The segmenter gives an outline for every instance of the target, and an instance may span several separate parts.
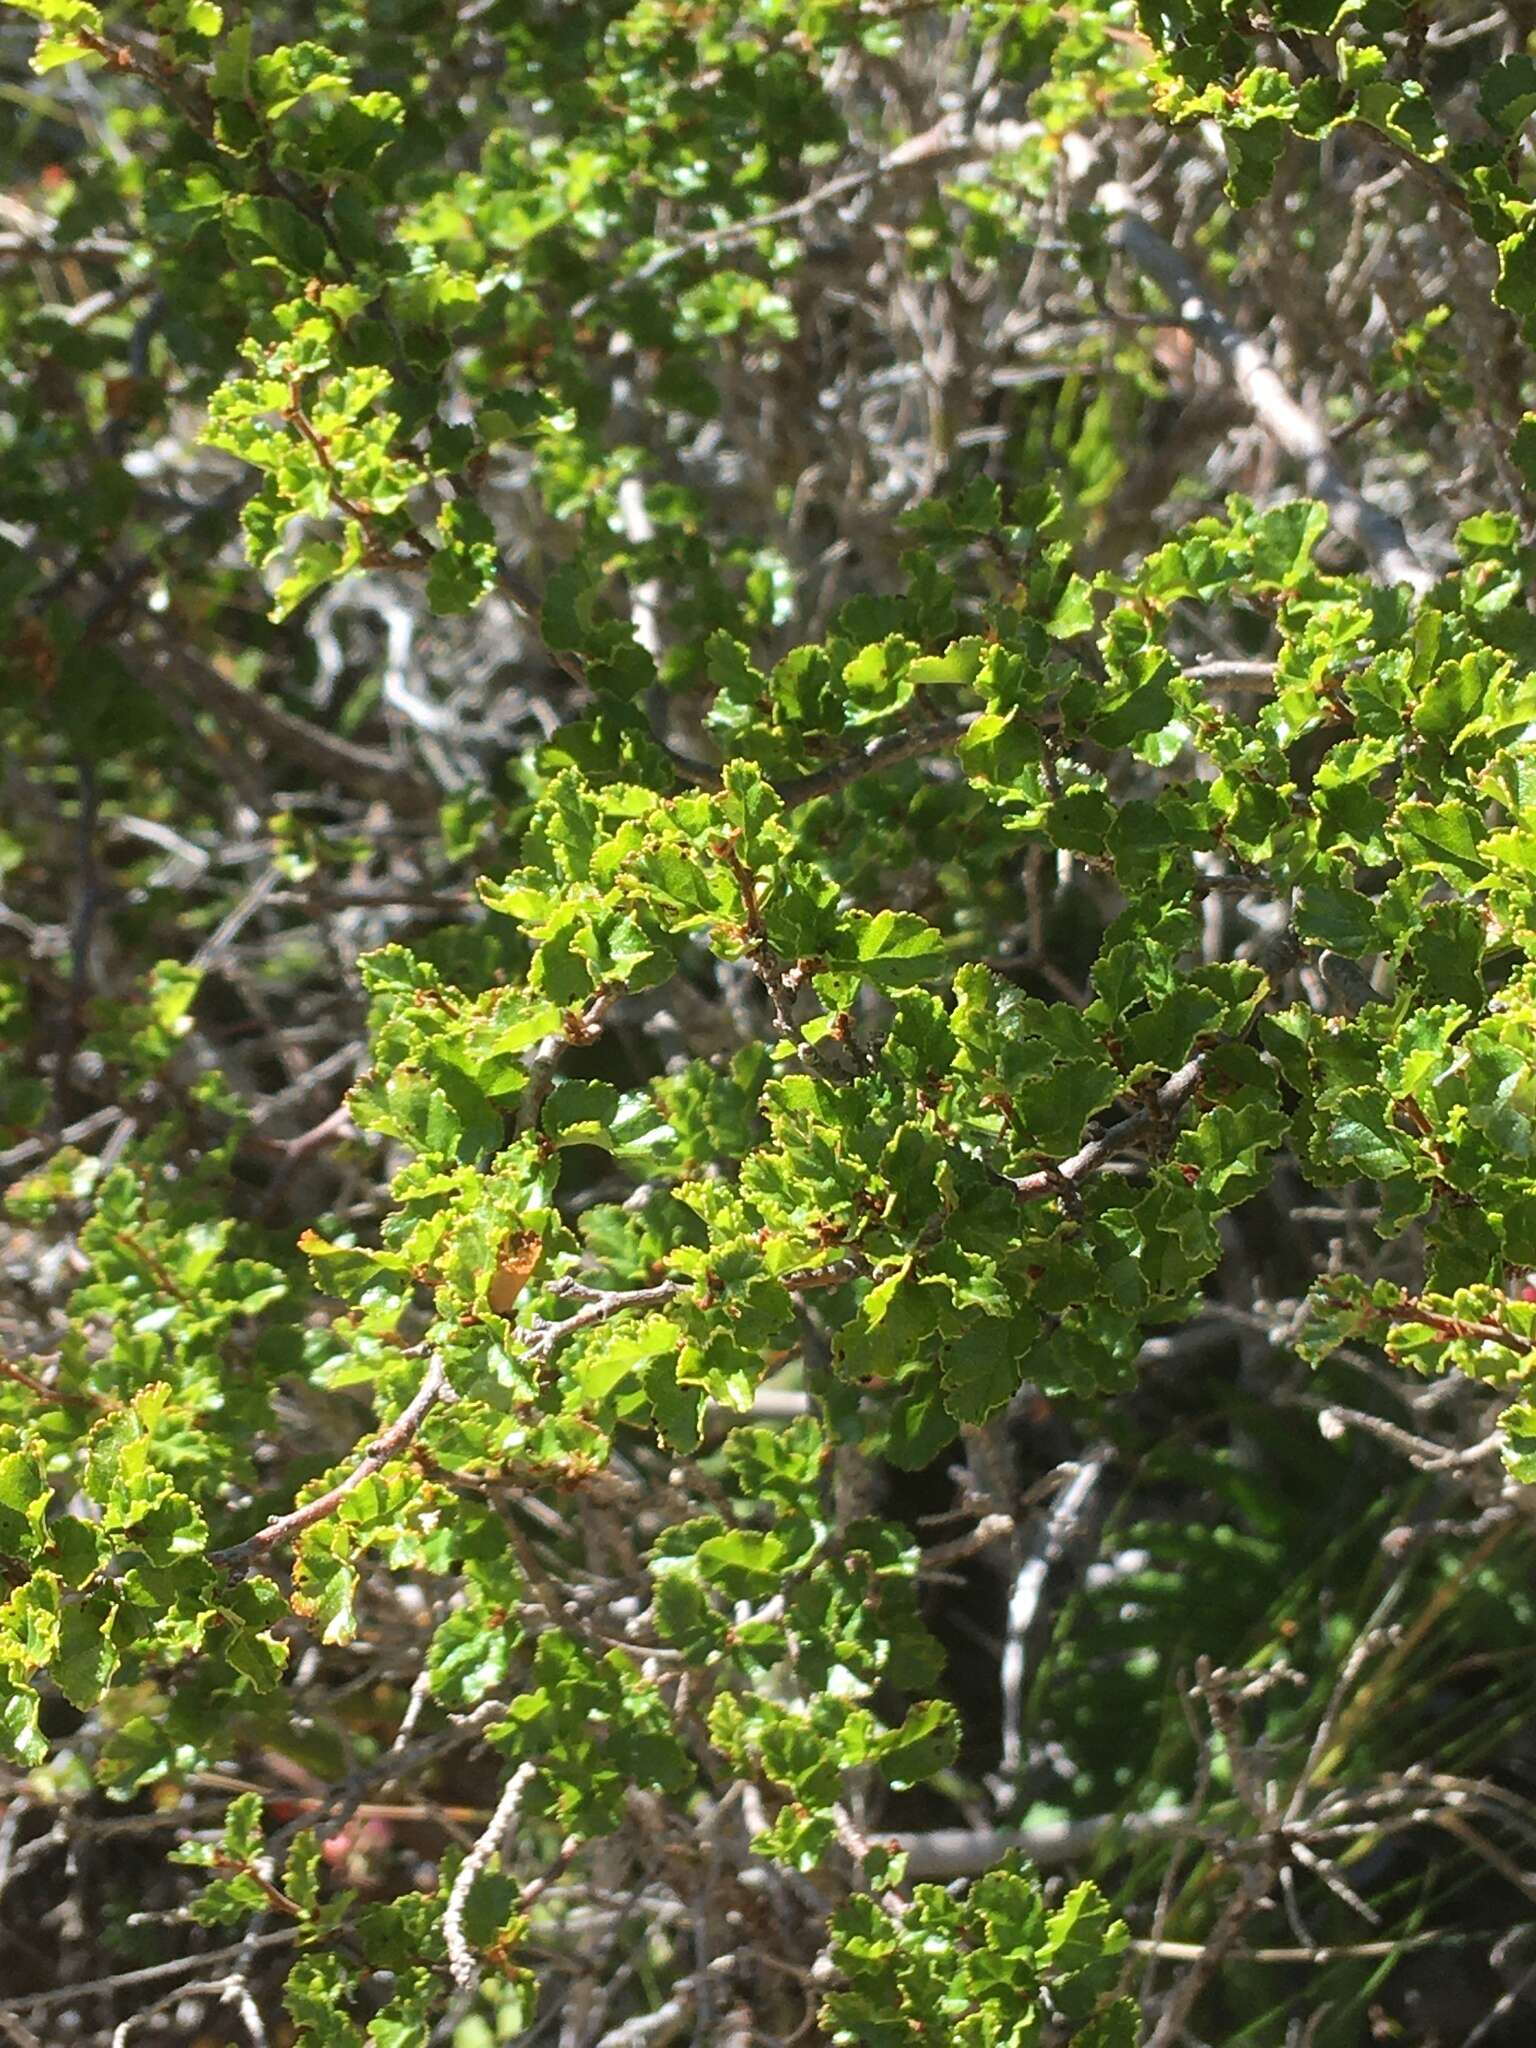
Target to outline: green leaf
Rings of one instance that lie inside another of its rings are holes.
[[[1501,58],[1483,71],[1479,94],[1479,105],[1484,117],[1505,136],[1514,137],[1536,111],[1536,61],[1526,54]]]
[[[620,1106],[619,1091],[606,1081],[559,1081],[551,1092],[541,1116],[541,1126],[555,1145],[610,1145]]]
[[[1330,1153],[1335,1162],[1378,1180],[1419,1171],[1422,1161],[1413,1140],[1393,1124],[1388,1106],[1371,1089],[1344,1090],[1336,1102],[1326,1135]]]
[[[1302,893],[1295,916],[1296,936],[1311,944],[1330,948],[1352,957],[1371,951],[1376,942],[1375,911],[1370,899],[1355,890],[1311,883]]]

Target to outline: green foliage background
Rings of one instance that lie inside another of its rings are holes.
[[[1531,30],[1518,8],[882,6],[867,0],[104,7],[39,0],[0,9],[7,130],[0,252],[1,1161],[7,1185],[0,1334],[0,1976],[22,2043],[839,2043],[1515,2041],[1530,2024],[1529,1500],[1536,1459],[1536,687]]]

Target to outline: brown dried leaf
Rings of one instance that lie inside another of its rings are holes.
[[[510,1234],[503,1246],[498,1264],[487,1285],[486,1301],[489,1309],[498,1315],[510,1315],[539,1262],[542,1251],[542,1239],[537,1232],[521,1231]]]

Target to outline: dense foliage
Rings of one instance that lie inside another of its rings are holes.
[[[0,1989],[5,2040],[291,2048],[959,2043],[977,2048],[1526,2041],[1536,2006],[1529,1748],[1536,1359],[1536,213],[1536,30],[1514,5],[884,4],[884,0],[318,0],[309,7],[26,0],[0,8],[6,118],[0,217],[0,1169]]]

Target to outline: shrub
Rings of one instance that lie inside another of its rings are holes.
[[[1527,120],[1536,63],[1502,13],[1437,23],[1396,5],[1238,17],[1154,6],[876,8],[857,0],[272,7],[12,5],[0,583],[8,613],[0,1121],[11,1233],[0,1401],[0,1738],[11,1769],[0,1849],[18,2040],[328,2043],[1025,2043],[1275,2039],[1277,1998],[1315,2040],[1489,2038],[1526,2000],[1508,1888],[1527,1818],[1510,1740],[1530,1645],[1525,1483],[1536,1473],[1536,874]]]

